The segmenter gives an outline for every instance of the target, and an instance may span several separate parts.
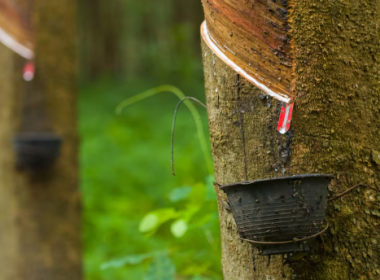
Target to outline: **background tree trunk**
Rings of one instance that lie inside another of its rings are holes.
[[[62,137],[63,141],[60,157],[50,169],[37,173],[16,170],[15,153],[12,144],[13,137],[19,132],[20,124],[23,114],[25,83],[22,79],[22,68],[25,61],[1,45],[0,50],[0,58],[3,68],[0,75],[0,81],[2,88],[0,139],[2,150],[0,157],[0,248],[0,279],[8,280],[27,279],[31,280],[36,279],[72,280],[81,279],[82,273],[81,262],[80,217],[80,196],[78,192],[76,114],[75,100],[76,86],[76,1],[58,1],[36,0],[34,18],[36,22],[36,85],[35,92],[29,92],[31,100],[40,95],[34,95],[37,91],[41,92],[48,106],[49,122],[53,131]]]
[[[80,66],[83,78],[92,79],[100,77],[102,75],[108,74],[119,78],[123,72],[122,47],[121,42],[122,34],[124,29],[123,18],[125,8],[122,1],[118,1],[83,0],[79,0],[81,33],[80,58],[81,61]]]
[[[276,130],[281,104],[247,82],[222,62],[202,43],[210,131],[216,180],[220,184],[249,180],[309,173],[328,173],[336,176],[329,186],[330,195],[334,196],[358,183],[364,183],[380,189],[379,169],[380,165],[380,139],[379,96],[380,84],[378,55],[380,39],[378,32],[380,3],[359,1],[349,3],[326,0],[318,2],[299,0],[289,4],[294,8],[290,16],[294,66],[293,94],[296,98],[291,131],[281,136]],[[269,266],[267,257],[258,256],[257,251],[249,244],[239,241],[235,223],[230,212],[224,206],[225,195],[219,191],[220,202],[219,206],[222,240],[222,261],[225,280],[266,279],[380,279],[379,257],[380,253],[379,218],[380,195],[376,191],[361,187],[328,204],[327,216],[331,226],[329,231],[323,235],[324,243],[317,237],[310,252],[296,253],[293,264],[282,266],[282,256],[272,257]]]
[[[174,0],[163,0],[157,1],[143,0],[139,1],[129,0],[102,1],[96,0],[80,0],[80,60],[80,73],[83,80],[91,80],[105,76],[115,77],[123,79],[138,79],[142,77],[147,77],[161,79],[167,79],[179,74],[180,76],[193,75],[192,68],[197,67],[192,58],[199,57],[199,44],[198,27],[203,18],[201,5],[197,1],[189,0],[178,1]],[[186,52],[186,57],[180,54]]]

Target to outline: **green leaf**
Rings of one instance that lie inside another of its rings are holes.
[[[150,213],[146,215],[140,223],[139,227],[139,231],[143,233],[148,232],[154,229],[158,226],[159,219],[156,214],[152,214]]]
[[[152,263],[149,267],[147,273],[144,278],[144,280],[174,280],[175,272],[175,267],[168,256],[165,254],[159,254],[161,255],[157,255]]]
[[[139,227],[139,231],[143,233],[149,232],[154,230],[158,228],[161,225],[169,220],[174,219],[176,219],[179,215],[180,214],[176,212],[174,208],[162,208],[164,209],[159,209],[151,212],[146,215],[140,223]]]
[[[116,259],[103,263],[100,267],[101,270],[105,270],[109,268],[118,268],[122,267],[127,264],[134,265],[142,263],[143,261],[149,258],[154,256],[157,253],[147,253],[149,254],[132,255],[126,256],[122,258]]]
[[[170,193],[169,196],[169,200],[172,202],[176,202],[181,201],[189,197],[190,194],[192,190],[192,187],[188,186],[184,187],[182,187],[173,189]]]
[[[188,225],[186,221],[182,219],[180,220],[178,220],[171,225],[171,231],[173,235],[177,238],[179,238],[183,236],[186,232],[188,229]]]
[[[165,254],[167,253],[164,251],[155,251],[157,252],[152,252],[144,254],[131,255],[125,256],[124,257],[111,260],[102,264],[100,267],[101,270],[105,270],[109,268],[120,268],[128,264],[129,265],[136,265],[140,264],[147,259],[160,255]]]

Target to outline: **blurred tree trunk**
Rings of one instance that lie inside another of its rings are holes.
[[[79,1],[80,13],[80,20],[81,52],[80,56],[81,62],[81,73],[83,73],[83,78],[90,79],[99,78],[99,76],[107,74],[118,77],[122,74],[123,70],[122,39],[122,35],[124,31],[123,25],[124,15],[124,5],[122,1],[82,0]]]
[[[0,44],[0,59],[3,70],[0,74],[0,82],[2,90],[2,99],[0,113],[0,141],[2,149],[0,156],[0,274],[0,280],[39,280],[43,279],[66,280],[82,279],[81,240],[80,228],[81,222],[81,201],[78,188],[77,142],[75,93],[76,95],[76,1],[62,1],[35,0],[34,17],[36,24],[36,71],[35,92],[27,92],[31,100],[40,94],[33,95],[38,91],[43,95],[47,104],[50,126],[63,140],[60,157],[50,169],[38,172],[21,171],[16,169],[15,152],[12,146],[12,140],[19,130],[23,115],[24,94],[26,85],[22,78],[22,68],[25,61]]]
[[[144,0],[138,1],[132,0],[100,1],[80,0],[80,7],[80,63],[80,72],[83,79],[92,80],[103,76],[101,75],[122,78],[138,78],[150,76],[155,78],[165,76],[170,76],[186,69],[185,65],[189,66],[197,55],[199,43],[198,27],[202,20],[202,8],[197,1],[189,0],[164,0],[156,1]]]
[[[330,195],[334,196],[359,183],[364,183],[380,189],[380,112],[379,108],[380,76],[379,58],[380,40],[377,27],[380,22],[380,2],[357,1],[341,2],[326,0],[318,2],[301,0],[291,3],[294,9],[290,16],[294,57],[294,72],[293,91],[296,97],[291,130],[282,136],[276,130],[281,104],[244,80],[214,55],[203,42],[203,55],[210,132],[215,170],[216,181],[221,184],[257,179],[309,173],[329,173],[337,176],[329,185]],[[227,199],[223,193],[219,193],[220,202],[219,209],[222,239],[222,261],[225,280],[272,279],[334,279],[380,279],[380,250],[379,219],[380,194],[370,189],[358,188],[328,204],[327,216],[330,223],[330,230],[324,236],[324,246],[321,238],[317,238],[310,252],[295,254],[293,264],[282,266],[282,256],[273,256],[269,264],[267,257],[257,256],[257,250],[247,243],[239,240],[236,226],[231,214],[221,201]]]

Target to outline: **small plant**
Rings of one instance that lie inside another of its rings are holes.
[[[102,264],[101,269],[105,270],[121,268],[127,266],[143,266],[146,273],[144,279],[167,280],[175,279],[179,275],[186,277],[182,279],[198,280],[219,279],[220,272],[215,267],[214,263],[220,261],[209,256],[218,256],[220,248],[220,238],[217,208],[217,201],[213,186],[214,180],[212,162],[208,146],[208,141],[205,136],[199,113],[189,99],[196,101],[205,107],[201,102],[192,97],[188,97],[179,89],[170,85],[164,85],[146,91],[124,100],[116,107],[116,113],[121,114],[126,107],[159,93],[170,92],[176,95],[180,100],[176,107],[172,127],[172,169],[174,174],[173,148],[174,140],[174,130],[178,108],[183,103],[188,107],[195,121],[197,133],[209,175],[204,180],[189,186],[177,187],[168,192],[165,198],[167,206],[154,209],[145,214],[138,226],[138,231],[148,239],[152,237],[164,239],[171,235],[170,247],[165,251],[155,251],[142,254],[130,255],[115,259]],[[188,246],[192,243],[196,246]]]
[[[122,101],[116,108],[116,114],[122,114],[123,109],[137,102],[160,93],[166,92],[170,92],[176,95],[180,100],[176,108],[173,121],[172,134],[172,166],[174,166],[173,161],[173,141],[175,120],[176,118],[176,113],[180,104],[184,102],[189,109],[193,116],[194,120],[196,124],[198,137],[208,170],[210,174],[213,174],[212,162],[207,145],[207,141],[204,132],[203,126],[198,111],[192,103],[186,99],[192,99],[204,106],[201,102],[194,98],[186,96],[181,90],[174,86],[170,85],[163,85],[158,87],[157,87],[138,94]],[[172,168],[173,174],[174,176],[174,168]]]

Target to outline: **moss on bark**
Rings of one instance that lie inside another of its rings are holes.
[[[379,59],[380,37],[378,33],[380,3],[369,1],[341,1],[323,0],[318,2],[298,0],[292,3],[291,23],[292,45],[294,53],[294,73],[293,90],[296,97],[291,131],[281,136],[276,130],[280,104],[246,82],[224,64],[203,44],[203,53],[208,111],[214,163],[217,183],[224,184],[240,181],[307,173],[330,173],[336,176],[329,186],[330,196],[335,195],[358,183],[364,183],[380,189],[379,166],[380,135],[379,100],[380,84]],[[251,245],[239,241],[235,224],[230,213],[220,204],[224,275],[226,280],[245,279],[380,279],[379,251],[379,218],[380,194],[361,187],[328,204],[327,216],[331,225],[329,232],[324,235],[324,246],[320,238],[316,239],[310,252],[296,254],[294,263],[283,268],[279,258],[274,258],[267,268],[266,258],[256,256],[254,269]]]

